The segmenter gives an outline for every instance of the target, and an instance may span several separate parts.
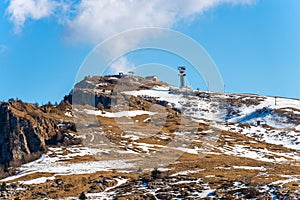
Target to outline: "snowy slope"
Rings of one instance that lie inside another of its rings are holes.
[[[223,130],[239,132],[260,141],[267,142],[273,144],[282,145],[288,148],[296,149],[300,149],[300,134],[299,130],[300,114],[300,100],[275,97],[269,97],[253,95],[236,95],[232,94],[228,95],[224,94],[204,93],[196,96],[196,91],[188,93],[181,93],[170,91],[170,87],[161,87],[148,90],[130,91],[123,92],[124,94],[138,96],[144,98],[154,98],[161,101],[167,101],[169,106],[180,110],[185,115],[193,117],[195,121],[201,122],[202,119],[218,122],[214,126]],[[240,124],[248,124],[248,126],[237,126]],[[269,128],[261,127],[268,124]]]
[[[299,122],[292,121],[289,116],[282,115],[283,112],[288,112],[300,116],[300,99],[291,99],[275,97],[268,97],[253,95],[227,95],[208,93],[201,95],[196,95],[196,91],[188,93],[188,94],[172,92],[169,87],[160,87],[158,88],[153,88],[149,90],[129,91],[123,92],[124,94],[142,97],[145,98],[151,97],[161,101],[165,101],[169,103],[168,106],[181,110],[186,115],[197,118],[201,118],[209,120],[215,120],[256,125],[258,121],[269,126],[277,128],[287,128],[291,129],[299,126]],[[248,105],[244,103],[248,101],[251,102],[258,102],[257,105],[252,104]],[[234,104],[230,103],[233,100],[238,101]]]

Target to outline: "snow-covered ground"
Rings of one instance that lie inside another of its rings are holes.
[[[67,149],[67,154],[65,148],[50,148],[47,154],[41,156],[38,160],[22,165],[19,169],[19,173],[13,176],[8,177],[0,181],[10,181],[30,174],[37,173],[51,173],[56,174],[52,177],[40,177],[36,179],[25,181],[24,184],[36,184],[44,182],[48,180],[53,180],[56,175],[88,174],[93,173],[100,171],[108,171],[114,169],[125,169],[133,167],[133,163],[126,162],[126,160],[104,160],[76,162],[68,161],[77,156],[84,156],[89,155],[96,156],[100,153],[108,153],[107,150],[100,149],[87,147],[71,147]],[[129,151],[125,153],[130,153]]]
[[[298,131],[300,130],[298,122],[290,120],[287,116],[283,116],[275,110],[280,110],[283,112],[291,112],[297,115],[300,113],[300,99],[291,99],[276,97],[268,97],[253,95],[235,95],[207,93],[197,96],[193,93],[182,94],[169,91],[169,87],[159,87],[147,90],[131,91],[122,92],[125,94],[147,98],[151,97],[161,101],[169,102],[170,105],[177,109],[181,109],[183,114],[188,116],[192,116],[196,122],[208,123],[205,121],[201,121],[202,119],[209,120],[211,125],[222,130],[232,131],[241,133],[260,141],[266,142],[272,144],[283,145],[284,147],[300,150],[300,134]],[[248,124],[248,127],[243,127],[237,126],[237,124],[230,125],[221,122],[231,122],[235,123]],[[262,124],[266,124],[274,129],[267,129],[261,125],[257,125],[258,121]],[[237,101],[237,103],[233,104],[228,103],[232,100]],[[227,108],[235,112],[228,113]],[[211,124],[213,120],[215,123]],[[252,102],[247,104],[246,102]]]
[[[180,109],[182,108],[182,104],[187,100],[182,97],[185,97],[181,94],[174,94],[169,92],[169,87],[158,87],[151,89],[147,90],[143,90],[125,91],[121,93],[134,96],[153,97],[157,99],[157,100],[164,101],[168,102],[174,106],[175,108]]]
[[[254,139],[258,141],[265,142],[271,144],[281,145],[287,148],[298,150],[300,150],[300,133],[292,130],[286,129],[277,129],[265,128],[261,126],[250,125],[248,126],[237,126],[237,124],[230,124],[220,123],[218,124],[214,124],[214,127],[218,128],[222,130],[243,134]]]
[[[167,106],[173,108],[180,110],[184,115],[198,118],[202,118],[212,120],[222,120],[225,114],[225,110],[219,106],[224,102],[219,102],[220,98],[215,99],[212,95],[211,98],[213,99],[205,98],[200,98],[192,92],[184,93],[178,93],[178,91],[173,92],[169,91],[169,87],[160,87],[158,88],[156,87],[148,90],[130,91],[126,91],[122,93],[134,96],[139,96],[145,98],[154,98],[157,100],[167,102]],[[215,101],[211,100],[214,99]]]
[[[222,121],[235,122],[249,124],[257,124],[258,121],[276,128],[294,128],[300,125],[290,122],[288,118],[275,112],[275,110],[280,109],[284,111],[290,111],[296,114],[300,113],[300,99],[291,99],[276,97],[270,97],[251,95],[234,95],[207,93],[197,96],[196,93],[178,93],[170,91],[169,87],[156,87],[148,90],[128,91],[123,92],[124,94],[148,98],[150,97],[162,101],[168,102],[170,107],[173,107],[182,111],[185,115],[194,117],[217,121]],[[232,106],[229,102],[230,98],[242,103],[240,105]],[[258,102],[258,106],[253,104],[249,105],[241,102],[248,102],[246,101]],[[235,111],[235,114],[228,114],[228,107]]]
[[[285,154],[280,154],[269,151],[266,149],[254,148],[250,148],[247,146],[239,145],[229,146],[225,145],[221,148],[218,149],[221,150],[223,154],[228,155],[236,156],[239,157],[243,157],[252,159],[260,161],[269,162],[284,163],[288,161],[287,158],[290,157]]]
[[[111,118],[131,117],[134,117],[138,115],[154,115],[157,113],[153,112],[140,110],[135,110],[116,112],[104,112],[100,111],[92,110],[85,109],[86,114],[94,115],[99,116]]]

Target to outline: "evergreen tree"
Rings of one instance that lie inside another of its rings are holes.
[[[80,200],[86,200],[87,198],[84,192],[82,192],[79,197]]]
[[[76,123],[71,123],[70,128],[71,131],[77,132],[77,128],[75,124]]]
[[[1,191],[6,191],[7,189],[6,183],[4,182],[2,183],[0,189],[1,187]]]
[[[160,178],[161,174],[161,172],[156,168],[155,167],[153,171],[152,169],[151,176],[154,180],[155,179]]]

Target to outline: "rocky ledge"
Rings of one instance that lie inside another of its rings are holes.
[[[69,145],[80,143],[80,139],[73,136],[76,131],[76,128],[71,117],[68,117],[65,113],[67,109],[71,107],[69,103],[64,101],[57,106],[47,105],[39,107],[39,106],[19,101],[11,100],[8,102],[0,103],[0,161],[1,171],[5,173],[9,172],[11,168],[38,158],[42,153],[46,151],[48,145],[56,145],[60,144]]]

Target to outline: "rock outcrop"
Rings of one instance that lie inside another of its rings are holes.
[[[22,164],[35,159],[46,150],[48,145],[55,145],[64,144],[68,145],[77,144],[81,142],[75,133],[76,129],[71,113],[71,109],[72,103],[86,104],[103,109],[110,109],[111,103],[114,99],[112,97],[114,90],[118,90],[124,88],[150,88],[156,85],[162,85],[167,84],[160,81],[155,77],[150,77],[144,78],[140,77],[118,76],[88,76],[83,80],[76,84],[75,88],[70,94],[65,96],[64,100],[57,106],[50,105],[38,106],[33,104],[25,103],[19,100],[12,100],[8,102],[0,103],[0,167],[7,169],[9,166]],[[81,102],[73,102],[74,99]],[[75,93],[76,98],[73,97]]]
[[[16,165],[27,162],[36,158],[47,149],[47,145],[66,144],[72,144],[80,142],[79,139],[73,138],[69,133],[76,131],[71,118],[65,115],[65,111],[60,107],[66,107],[65,102],[62,102],[60,106],[46,106],[38,107],[32,104],[25,103],[21,101],[12,101],[0,104],[0,165],[6,167],[6,168],[14,163]]]

